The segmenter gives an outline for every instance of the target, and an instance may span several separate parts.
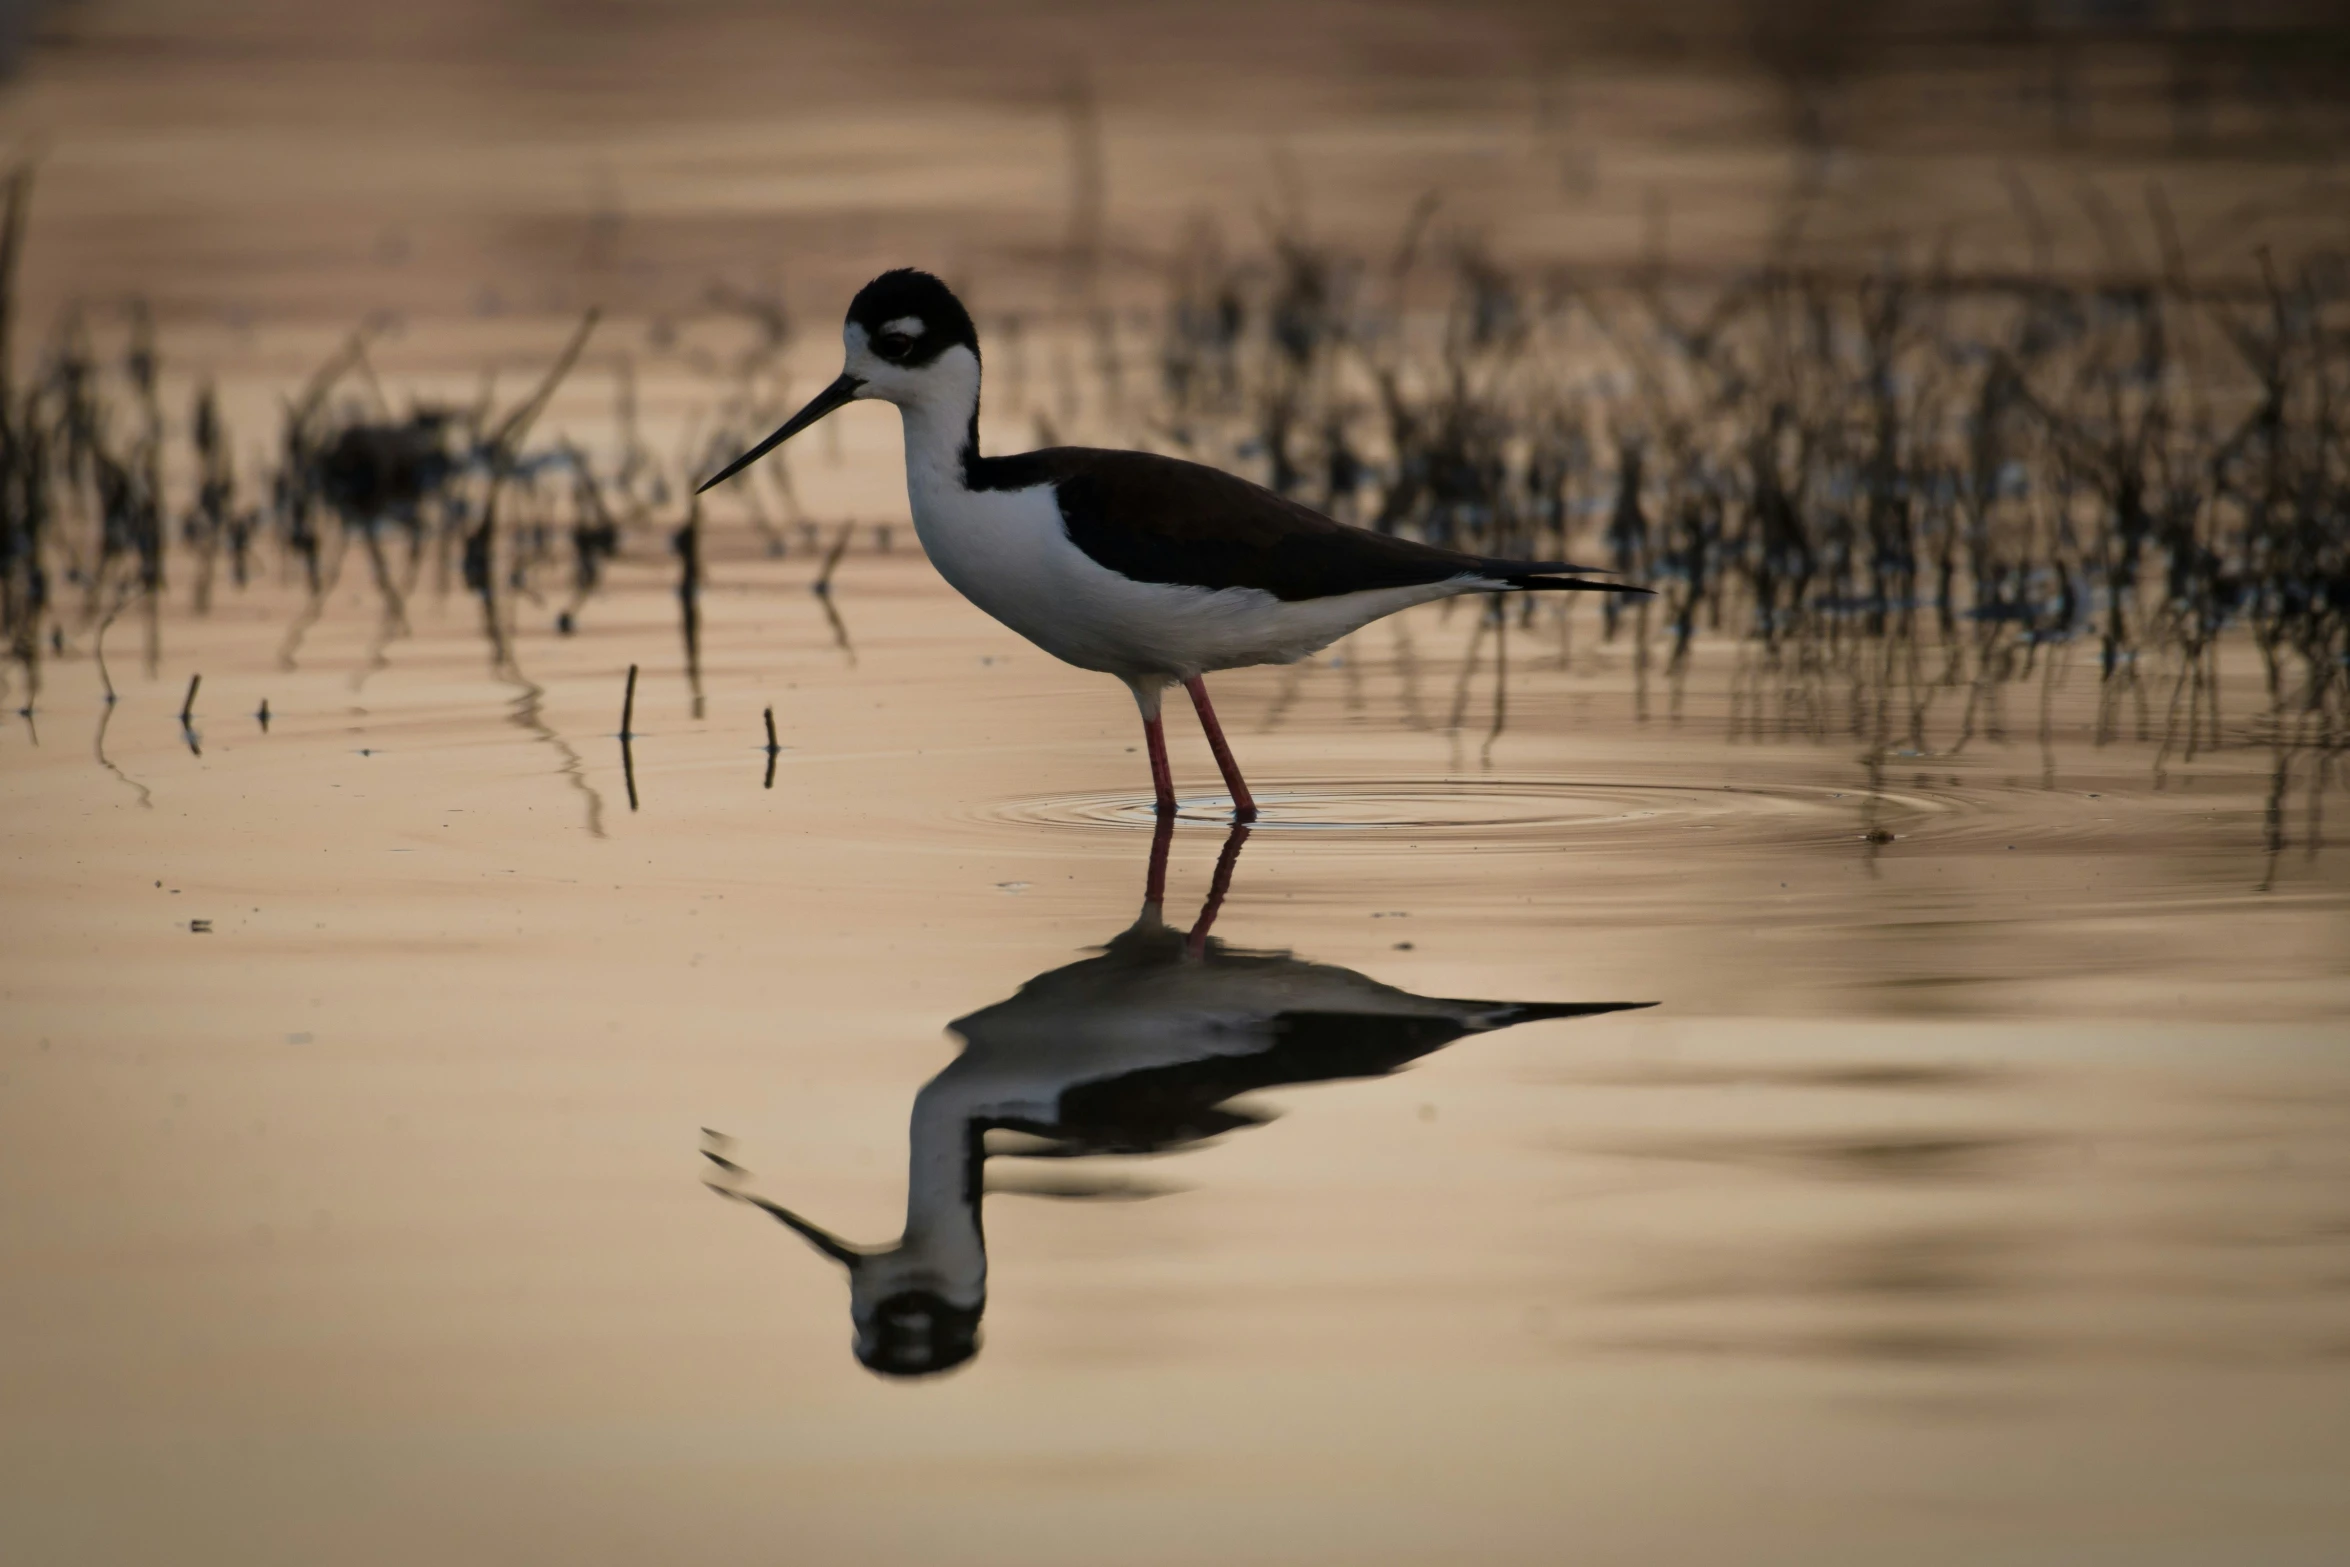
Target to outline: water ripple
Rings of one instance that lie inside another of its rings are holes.
[[[1872,811],[1863,793],[1797,786],[1732,786],[1506,777],[1310,780],[1259,792],[1259,831],[1367,843],[1453,838],[1564,850],[1648,848],[1713,834],[1715,844],[1787,845],[1853,841],[1872,828],[1906,836],[1970,807],[1956,792],[1888,791],[1877,794]],[[1056,794],[997,802],[976,812],[982,821],[1083,830],[1147,831],[1153,822],[1151,798],[1139,792]],[[1219,793],[1183,797],[1179,820],[1220,824],[1230,820],[1230,797]]]

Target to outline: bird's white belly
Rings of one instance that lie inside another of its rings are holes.
[[[1101,566],[1068,539],[1052,490],[980,491],[910,484],[913,520],[924,549],[942,576],[976,606],[1048,652],[1074,665],[1128,677],[1185,678],[1211,670],[1299,660],[1380,615],[1461,590],[1450,582],[1291,602],[1254,588],[1213,589],[1135,581]]]

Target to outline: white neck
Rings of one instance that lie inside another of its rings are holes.
[[[966,487],[961,457],[971,436],[980,393],[980,364],[968,348],[951,347],[927,370],[916,393],[903,399],[892,398],[901,409],[909,490],[918,494]]]

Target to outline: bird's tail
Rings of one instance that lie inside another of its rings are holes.
[[[1605,592],[1632,595],[1652,595],[1654,590],[1644,587],[1612,582],[1595,581],[1558,573],[1592,569],[1580,567],[1550,566],[1545,563],[1487,562],[1488,575],[1513,589],[1525,591],[1576,591]]]

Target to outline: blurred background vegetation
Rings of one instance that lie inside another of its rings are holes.
[[[36,305],[137,291],[161,314],[542,309],[679,310],[719,278],[839,291],[887,257],[927,262],[1004,307],[1049,305],[1077,261],[1125,299],[1153,294],[1166,261],[1199,224],[1260,240],[1265,213],[1329,241],[1385,246],[1423,195],[1440,195],[1439,231],[1468,233],[1501,258],[1739,266],[1790,246],[1813,258],[1852,258],[1897,236],[1979,266],[2106,264],[2149,182],[2161,183],[2194,261],[2249,273],[2251,244],[2337,238],[2345,207],[2337,160],[2350,120],[2350,8],[2339,4],[1860,3],[1856,0],[1664,0],[1644,6],[1370,0],[814,5],[772,0],[420,0],[394,7],[86,0],[7,9],[10,68],[0,125],[45,167],[41,241],[23,283]]]
[[[822,366],[846,292],[887,264],[931,266],[975,303],[991,349],[990,417],[1005,435],[1149,445],[1224,465],[1367,525],[1500,553],[1597,554],[1662,594],[1600,627],[1637,647],[1639,713],[1708,633],[1754,648],[1732,719],[1921,750],[2001,728],[2003,687],[2058,677],[2078,647],[2101,689],[2096,729],[2185,748],[2227,743],[2218,652],[2231,629],[2251,634],[2271,711],[2259,732],[2332,748],[2350,701],[2350,217],[2339,153],[2350,128],[2350,7],[1684,0],[1634,7],[1527,3],[797,4],[583,0],[356,8],[96,1],[10,12],[8,302],[0,567],[10,645],[29,678],[136,602],[153,612],[177,579],[199,607],[270,551],[316,607],[348,559],[366,562],[391,642],[420,583],[476,595],[497,658],[528,628],[576,629],[609,560],[675,560],[690,661],[705,563],[736,551],[821,558],[820,592],[850,547],[886,549],[901,522],[807,502],[780,458],[696,509],[688,482],[776,423]],[[583,360],[599,410],[530,440],[587,335],[587,311],[606,322]],[[1516,624],[1570,651],[1565,606],[1521,606]],[[461,378],[526,354],[541,392]]]

